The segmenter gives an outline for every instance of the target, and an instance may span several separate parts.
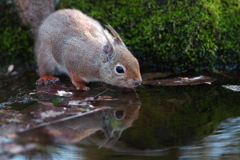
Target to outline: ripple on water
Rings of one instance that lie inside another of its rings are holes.
[[[239,159],[240,155],[240,136],[239,138],[240,132],[240,117],[236,118],[230,118],[226,120],[221,123],[216,131],[211,135],[205,138],[198,144],[193,146],[185,147],[181,147],[181,149],[180,149],[182,153],[181,159],[207,159],[211,158],[218,159]]]

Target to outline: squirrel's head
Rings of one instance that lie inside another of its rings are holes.
[[[107,28],[111,31],[114,36],[114,39],[112,43],[104,32],[107,40],[107,44],[105,44],[102,48],[101,64],[102,69],[100,70],[102,78],[103,81],[110,84],[120,86],[122,87],[133,88],[141,84],[142,80],[140,72],[139,64],[137,60],[131,53],[127,48],[120,37],[117,33],[112,27],[108,25]]]

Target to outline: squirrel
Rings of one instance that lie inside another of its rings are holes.
[[[46,85],[59,81],[59,78],[53,76],[64,74],[69,76],[74,86],[79,90],[89,90],[90,88],[85,85],[85,82],[101,81],[112,85],[129,88],[133,88],[141,84],[142,82],[138,61],[130,52],[116,31],[108,24],[105,29],[101,26],[99,22],[81,12],[81,11],[73,9],[64,9],[55,12],[45,19],[38,30],[35,46],[35,51],[40,77],[36,82],[37,85],[45,84]]]

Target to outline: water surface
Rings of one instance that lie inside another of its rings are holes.
[[[60,159],[113,160],[125,159],[126,160],[141,160],[150,159],[155,160],[196,159],[236,159],[240,158],[239,138],[240,132],[239,120],[240,114],[240,101],[238,92],[222,87],[222,85],[240,85],[240,80],[237,78],[214,74],[208,76],[218,79],[210,84],[174,86],[152,86],[146,85],[137,87],[136,90],[129,90],[103,85],[99,83],[95,83],[89,84],[91,91],[78,91],[74,89],[69,80],[65,79],[60,83],[56,85],[44,87],[35,87],[35,81],[38,77],[34,71],[28,71],[11,77],[2,76],[0,82],[0,109],[1,115],[0,140],[1,146],[0,153],[0,158],[13,159]],[[187,73],[184,75],[172,75],[168,78],[198,76]],[[55,94],[59,91],[71,92],[73,94],[66,94],[61,96]]]

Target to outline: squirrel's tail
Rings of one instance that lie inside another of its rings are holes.
[[[44,19],[48,17],[53,11],[54,13],[55,5],[55,0],[14,0],[14,3],[21,19],[24,24],[32,27],[32,32],[36,37],[38,28],[40,26]]]

